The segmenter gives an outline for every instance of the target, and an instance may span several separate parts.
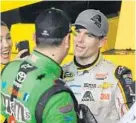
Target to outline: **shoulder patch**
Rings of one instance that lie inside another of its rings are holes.
[[[71,81],[75,79],[74,78],[75,74],[71,72],[67,71],[66,70],[63,74],[63,78],[65,82]]]

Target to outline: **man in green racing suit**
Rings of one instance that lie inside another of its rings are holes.
[[[69,34],[70,24],[69,20],[63,11],[53,8],[45,11],[39,15],[36,19],[36,42],[37,46],[31,55],[24,60],[13,61],[6,66],[2,72],[1,91],[1,114],[5,117],[6,121],[4,122],[13,123],[54,123],[77,123],[77,117],[76,112],[74,106],[74,102],[71,96],[71,94],[66,91],[59,91],[59,86],[58,82],[62,82],[59,79],[61,75],[62,71],[59,65],[68,52],[69,46],[70,35]],[[53,86],[60,92],[55,94],[49,98],[49,95],[52,95],[54,92],[50,91]]]

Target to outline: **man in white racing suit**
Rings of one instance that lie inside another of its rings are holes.
[[[64,70],[63,77],[64,81],[67,82],[68,86],[71,88],[75,95],[79,103],[79,104],[83,104],[87,106],[93,114],[98,123],[117,123],[124,114],[126,113],[133,103],[133,97],[130,96],[130,93],[134,93],[130,86],[132,85],[131,71],[125,67],[121,67],[121,66],[118,67],[103,58],[100,52],[100,48],[103,47],[106,41],[106,38],[108,31],[109,28],[107,19],[103,13],[102,13],[98,10],[89,9],[80,13],[77,18],[75,22],[76,35],[74,37],[74,60],[71,62],[63,66],[63,72]]]

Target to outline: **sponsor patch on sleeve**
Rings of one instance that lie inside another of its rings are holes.
[[[64,119],[65,121],[69,122],[73,120],[74,118],[71,116],[65,116]]]
[[[72,111],[73,107],[73,104],[69,104],[63,107],[61,107],[59,108],[59,112],[63,113],[67,113],[71,111]]]

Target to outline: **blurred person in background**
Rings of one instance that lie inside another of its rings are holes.
[[[12,42],[10,34],[9,29],[6,24],[6,22],[5,24],[2,20],[1,22],[1,27],[0,42],[0,64],[7,64],[10,60],[12,46]]]
[[[12,42],[11,38],[10,31],[6,23],[2,21],[1,22],[0,40],[0,64],[3,65],[7,64],[10,60],[12,47]],[[21,51],[17,54],[16,59],[20,58],[20,57],[23,53],[27,51],[28,50],[23,50]]]

